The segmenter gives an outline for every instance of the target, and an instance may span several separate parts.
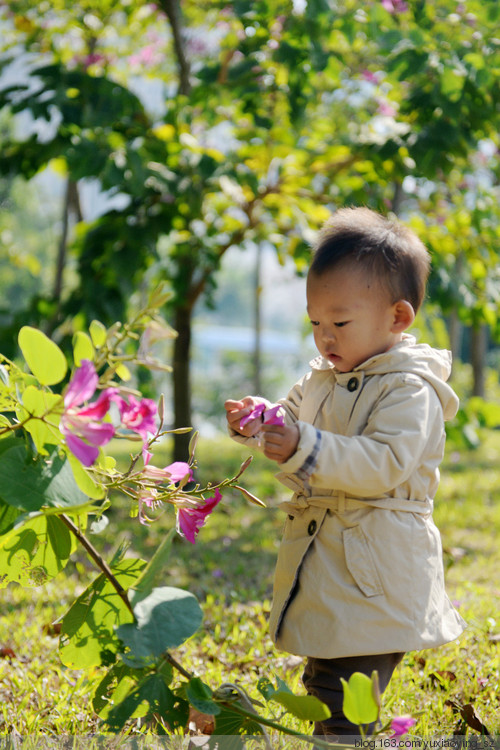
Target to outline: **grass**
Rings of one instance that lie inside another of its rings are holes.
[[[438,649],[406,654],[384,697],[383,718],[408,713],[419,719],[409,734],[420,736],[450,736],[455,731],[465,732],[459,709],[469,703],[492,734],[500,734],[500,635],[499,580],[500,488],[497,481],[497,459],[500,449],[500,432],[489,432],[478,451],[461,453],[448,449],[434,515],[443,537],[448,593],[469,625],[463,637]],[[273,478],[274,464],[258,456],[243,477],[242,484],[269,504],[266,510],[251,506],[235,491],[228,494],[202,530],[196,547],[176,537],[163,583],[191,589],[198,597],[204,610],[204,624],[198,633],[175,652],[175,657],[212,686],[238,681],[253,697],[259,697],[255,687],[260,677],[278,675],[296,692],[301,693],[301,660],[276,651],[267,634],[273,571],[283,518],[277,506],[288,494]],[[86,735],[100,731],[89,701],[103,671],[98,668],[89,672],[69,670],[58,661],[58,635],[52,623],[64,613],[73,599],[95,576],[86,558],[78,554],[64,574],[42,588],[28,589],[10,586],[0,592],[2,615],[0,623],[0,715],[0,734]],[[173,520],[171,512],[148,529],[130,517],[121,499],[111,513],[110,533],[91,538],[108,557],[121,537],[129,540],[129,553],[148,559]],[[225,438],[201,442],[197,451],[201,481],[216,480],[235,473],[249,452]],[[308,734],[309,726],[285,716],[286,725]]]

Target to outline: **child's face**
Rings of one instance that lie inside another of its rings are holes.
[[[372,281],[367,273],[348,266],[341,266],[326,271],[319,275],[310,272],[307,282],[307,311],[313,326],[314,340],[319,353],[331,362],[339,372],[348,372],[371,357],[388,350],[401,339],[401,332],[395,332],[396,305],[391,303],[388,293],[376,280]]]

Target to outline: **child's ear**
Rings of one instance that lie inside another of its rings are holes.
[[[401,333],[411,326],[415,318],[415,313],[411,304],[406,300],[398,300],[393,307],[393,323],[391,329],[392,333]]]

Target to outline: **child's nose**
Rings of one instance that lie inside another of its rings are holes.
[[[322,334],[323,340],[326,342],[330,342],[335,341],[335,333],[333,329],[325,326],[323,329]]]

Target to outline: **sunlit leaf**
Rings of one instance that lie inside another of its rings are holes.
[[[26,361],[31,371],[42,385],[53,385],[62,381],[66,374],[67,370],[67,362],[63,353],[56,344],[47,337],[42,331],[28,326],[23,326],[20,331],[18,338],[19,345]]]
[[[21,526],[6,534],[3,528],[4,536],[0,536],[0,587],[12,582],[16,582],[23,586],[38,586],[44,584],[64,569],[73,550],[73,539],[68,528],[57,516],[39,516],[26,522]],[[16,520],[14,516],[15,508],[8,512],[5,505],[0,502],[0,523],[12,525]],[[18,518],[22,515],[17,510]]]
[[[113,585],[103,573],[77,599],[63,618],[61,631],[60,652],[61,661],[68,666],[75,668],[83,668],[113,663],[120,648],[120,643],[115,632],[116,627],[133,620],[133,615]],[[125,591],[133,584],[145,565],[144,561],[137,559],[125,559],[112,568],[112,572]]]
[[[351,675],[348,682],[341,677],[341,680],[344,692],[343,707],[343,711],[347,719],[355,725],[366,725],[375,721],[378,717],[380,708],[376,700],[376,694],[374,690],[374,684],[371,678],[361,672],[356,672]]]
[[[105,326],[99,321],[93,320],[90,325],[89,330],[92,342],[95,348],[100,348],[105,344],[107,336],[107,330]]]
[[[74,363],[79,368],[83,360],[93,361],[95,353],[93,344],[91,339],[84,331],[77,331],[73,337],[73,353]]]

